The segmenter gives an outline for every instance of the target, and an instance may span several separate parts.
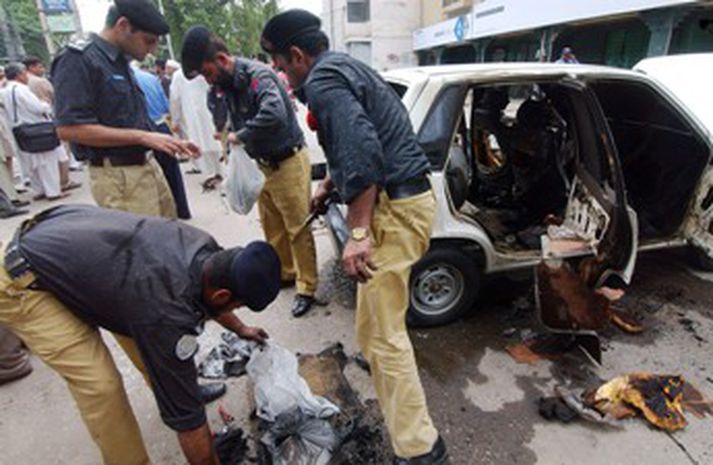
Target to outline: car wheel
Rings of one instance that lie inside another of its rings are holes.
[[[478,293],[480,285],[480,271],[476,262],[466,253],[462,249],[455,247],[434,247],[412,268],[410,284],[410,306],[407,318],[409,325],[422,327],[443,325],[457,319],[465,314],[473,305]]]
[[[702,250],[696,247],[691,247],[689,253],[691,260],[692,265],[701,270],[706,271],[713,272],[713,259],[707,254]]]

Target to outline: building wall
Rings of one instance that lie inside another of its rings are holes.
[[[443,20],[442,0],[420,0],[421,16],[421,22],[420,27],[425,27],[439,22]]]
[[[417,64],[416,56],[412,50],[412,32],[420,27],[422,15],[420,3],[412,0],[370,0],[370,21],[356,23],[347,21],[347,0],[323,0],[323,28],[330,38],[333,50],[349,53],[362,60],[365,56],[371,56],[367,64],[380,71],[401,67],[413,66]],[[364,50],[370,46],[370,53]]]
[[[555,61],[563,47],[572,47],[580,62],[602,64],[628,68],[644,57],[675,53],[713,51],[713,35],[702,30],[699,25],[700,19],[713,17],[713,0],[598,0],[594,2],[572,2],[568,0],[475,0],[470,14],[427,25],[414,32],[413,41],[421,65],[440,63],[461,63],[485,61]],[[447,7],[457,8],[455,1]],[[543,8],[559,4],[560,8]]]

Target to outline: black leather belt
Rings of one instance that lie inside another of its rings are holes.
[[[386,192],[389,198],[392,200],[402,199],[412,197],[428,191],[431,189],[431,185],[426,175],[420,176],[399,184],[386,186]]]
[[[261,165],[275,169],[279,168],[279,163],[290,158],[295,155],[304,148],[304,145],[298,145],[289,148],[281,153],[275,154],[265,158],[261,158],[258,160]]]
[[[14,280],[24,279],[30,272],[32,281],[28,283],[26,287],[30,289],[41,289],[34,275],[30,264],[21,253],[20,246],[22,235],[31,229],[37,224],[42,221],[52,212],[59,207],[54,207],[43,211],[31,218],[23,222],[16,230],[12,238],[6,247],[3,259],[3,266],[10,277]]]
[[[93,156],[90,160],[90,165],[96,167],[100,167],[104,166],[104,161],[109,159],[109,163],[113,166],[131,166],[144,165],[147,161],[147,156],[145,152],[141,152],[133,154],[110,156]]]
[[[24,232],[22,227],[19,227],[5,250],[4,261],[4,267],[11,279],[16,280],[24,278],[27,274],[32,272],[30,264],[22,255],[19,247],[21,234]],[[31,289],[39,289],[37,282],[34,280],[26,286]]]

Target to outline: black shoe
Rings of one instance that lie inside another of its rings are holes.
[[[0,211],[0,219],[5,219],[10,218],[16,216],[23,215],[29,213],[29,210],[25,209],[20,209],[14,208],[10,210],[4,210]]]
[[[14,207],[23,207],[28,206],[30,205],[30,201],[17,199],[18,200],[12,200],[11,202]]]
[[[205,405],[223,396],[226,392],[227,388],[225,383],[210,383],[203,385],[199,385],[199,395],[201,400]]]
[[[280,284],[281,289],[291,288],[295,286],[295,279],[290,279],[286,280],[281,280],[281,286]]]
[[[292,305],[291,312],[294,317],[299,317],[307,313],[312,307],[315,302],[314,297],[297,294],[294,300]]]
[[[407,459],[396,457],[392,465],[451,465],[445,444],[441,437],[439,436],[431,451],[428,453],[420,456]]]

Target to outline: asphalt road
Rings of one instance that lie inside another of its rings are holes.
[[[528,329],[531,322],[513,313],[513,301],[528,294],[530,283],[527,277],[506,277],[485,282],[482,301],[467,319],[445,327],[411,332],[432,414],[449,447],[454,465],[603,465],[620,464],[703,465],[713,463],[712,420],[689,416],[690,424],[682,431],[671,435],[653,429],[640,419],[623,420],[619,428],[607,428],[579,421],[568,424],[547,422],[537,414],[537,400],[561,385],[573,389],[592,387],[614,376],[639,371],[683,375],[709,396],[713,396],[713,321],[711,276],[689,270],[683,253],[674,251],[641,256],[634,281],[621,306],[640,317],[646,329],[642,335],[630,336],[611,329],[604,337],[603,365],[598,368],[577,352],[559,361],[543,361],[535,365],[517,364],[504,349],[517,339],[503,335]],[[35,358],[33,375],[0,388],[0,464],[91,465],[101,461],[78,415],[63,381]],[[348,354],[354,353],[353,314],[342,283],[333,281],[334,252],[325,230],[317,225],[315,232],[323,279],[320,292],[332,301],[327,307],[318,307],[302,319],[293,319],[288,312],[294,290],[285,290],[268,310],[260,314],[239,313],[247,322],[265,327],[274,341],[298,353],[316,352],[333,342],[342,342]],[[162,424],[150,390],[110,337],[106,336],[125,380],[125,384],[155,465],[184,464],[175,435]],[[190,223],[211,232],[224,247],[243,244],[263,236],[255,212],[244,218],[228,211],[216,192],[200,193],[199,176],[185,176],[194,216]],[[229,392],[221,403],[242,423],[246,422],[251,408],[247,378],[229,379]],[[367,374],[351,366],[346,374],[363,399],[374,398]],[[200,360],[219,339],[220,328],[210,324],[201,340]],[[0,237],[6,239],[21,219],[0,220]],[[87,186],[73,193],[69,201],[92,203]],[[209,422],[216,428],[220,426],[216,403],[208,407]],[[50,205],[46,203],[34,203],[33,211]],[[315,160],[322,156],[315,149]]]

